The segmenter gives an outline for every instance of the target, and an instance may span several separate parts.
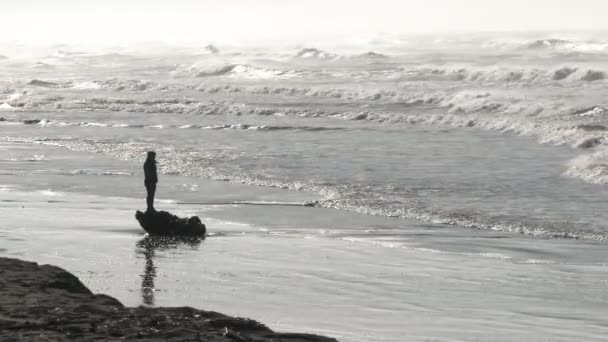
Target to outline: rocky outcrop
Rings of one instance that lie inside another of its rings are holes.
[[[143,229],[151,235],[168,236],[191,236],[204,237],[206,233],[206,227],[197,216],[186,218],[181,218],[165,211],[147,211],[145,212],[137,211],[135,216]]]
[[[173,308],[125,308],[117,299],[104,295],[94,294],[81,283],[78,278],[61,268],[13,259],[0,258],[0,332],[0,341],[118,341],[129,340],[150,342],[155,341],[196,341],[219,342],[235,341],[252,342],[337,342],[330,338],[307,334],[276,333],[260,323],[249,319],[231,317],[215,312],[199,310],[187,307]]]

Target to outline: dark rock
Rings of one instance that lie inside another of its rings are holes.
[[[46,288],[52,288],[66,290],[72,293],[82,293],[91,294],[91,292],[81,283],[77,277],[69,273],[57,268],[48,265],[44,265],[39,267],[44,272],[46,268],[50,269],[46,271],[53,276],[50,282],[46,284]]]
[[[147,211],[145,212],[137,211],[135,216],[143,229],[151,235],[172,236],[193,236],[204,237],[206,233],[206,227],[197,216],[186,218],[181,218],[165,211]]]
[[[227,316],[220,313],[189,308],[126,308],[116,300],[109,296],[92,294],[75,276],[60,268],[48,265],[39,266],[35,263],[0,257],[0,341],[96,341],[135,340],[141,342],[151,342],[166,341],[171,342],[194,341],[219,342],[241,341],[252,342],[337,342],[331,338],[307,334],[276,333],[262,324],[252,320]],[[69,286],[54,287],[49,291],[48,284],[65,284]]]

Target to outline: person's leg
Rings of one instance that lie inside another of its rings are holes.
[[[156,184],[155,184],[151,182],[145,181],[145,185],[147,193],[146,201],[147,205],[147,211],[149,211],[154,210],[153,205],[155,190]]]
[[[150,202],[149,206],[154,212],[154,200],[156,188],[156,183],[152,183],[150,187]]]

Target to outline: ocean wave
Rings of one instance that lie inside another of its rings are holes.
[[[19,162],[37,162],[41,161],[45,159],[45,155],[40,155],[36,154],[31,157],[23,157],[11,158],[7,159],[8,161]]]
[[[38,125],[46,127],[58,126],[59,127],[94,127],[144,129],[192,129],[215,130],[236,130],[259,131],[307,131],[314,132],[344,130],[344,127],[301,126],[285,125],[254,125],[241,123],[214,125],[199,125],[195,124],[175,125],[150,125],[127,123],[111,123],[89,122],[77,122],[55,121],[40,119],[31,119],[13,123],[21,123],[25,125]]]
[[[208,67],[202,68],[199,63],[195,65],[191,66],[186,70],[191,72],[196,77],[202,77],[219,76],[227,74],[235,69],[239,64],[232,64],[222,65],[218,67]]]
[[[212,44],[209,44],[204,47],[204,49],[205,51],[212,54],[219,54],[220,52],[219,48]]]
[[[293,70],[282,70],[263,68],[259,68],[253,67],[249,65],[238,65],[230,71],[229,76],[236,78],[253,79],[287,79],[295,77],[301,74],[299,71]]]
[[[488,84],[494,85],[501,84],[507,86],[512,84],[531,85],[545,85],[557,82],[591,82],[605,80],[605,72],[600,65],[596,68],[588,65],[565,65],[553,67],[495,66],[482,67],[467,65],[453,65],[449,66],[437,65],[426,65],[402,67],[389,67],[370,70],[353,70],[349,71],[335,70],[331,71],[325,70],[316,71],[312,70],[307,71],[291,69],[285,70],[261,68],[245,65],[234,64],[208,69],[202,71],[192,70],[181,72],[183,76],[201,75],[205,77],[210,76],[230,76],[235,78],[286,79],[297,77],[324,78],[334,78],[342,80],[371,80],[382,79],[406,82],[411,81],[417,82],[424,81],[433,82],[437,81],[460,82],[466,82],[483,85]],[[253,88],[240,87],[232,85],[227,89],[237,91],[247,91]],[[383,57],[365,57],[365,59],[377,61]]]
[[[581,79],[581,80],[591,82],[595,81],[604,80],[606,76],[604,72],[602,71],[588,70]]]
[[[600,106],[594,106],[586,108],[585,108],[573,111],[572,114],[575,115],[582,117],[593,117],[604,116],[608,114],[608,109],[604,107]]]
[[[127,79],[109,78],[111,79],[89,81],[78,83],[86,86],[80,89],[86,90],[93,89],[108,89],[116,91],[136,91],[140,92],[149,91],[159,91],[171,89],[174,87],[178,87],[177,85],[166,85],[146,80],[136,79]],[[186,88],[180,85],[179,88],[186,89]]]
[[[352,211],[369,215],[382,216],[406,219],[414,219],[429,223],[455,225],[466,228],[517,233],[545,237],[608,241],[608,236],[601,232],[581,230],[568,224],[553,223],[537,224],[529,222],[523,222],[518,218],[493,217],[480,213],[466,211],[448,211],[422,207],[416,202],[385,203],[382,189],[378,190],[367,186],[360,188],[355,185],[333,185],[281,180],[244,174],[238,170],[223,170],[223,166],[229,167],[230,155],[222,152],[216,155],[193,152],[181,152],[172,150],[164,152],[166,163],[162,164],[160,171],[166,174],[177,174],[187,176],[194,176],[243,184],[313,192],[317,193],[323,198],[307,205],[335,209]],[[103,141],[62,139],[44,140],[28,138],[13,138],[3,137],[2,140],[6,140],[64,147],[76,151],[101,153],[125,160],[140,160],[150,146],[134,143],[120,143]]]
[[[246,64],[224,64],[216,65],[205,62],[199,62],[185,68],[180,68],[171,74],[175,77],[198,77],[200,78],[226,76],[224,77],[247,79],[288,79],[300,75],[300,72],[296,70],[285,70],[257,67]]]
[[[90,82],[85,82],[77,83],[72,86],[73,89],[86,90],[95,90],[100,89],[103,87],[102,86],[99,82],[93,81],[88,81]]]
[[[340,58],[340,56],[336,54],[317,49],[318,48],[303,48],[297,52],[294,56],[295,58],[304,59],[327,60],[334,60]]]
[[[216,130],[231,129],[240,130],[263,131],[315,131],[313,132],[330,131],[342,130],[346,128],[340,127],[329,127],[307,126],[292,126],[260,125],[238,124],[228,124],[224,125],[201,126],[191,125],[186,128],[192,128],[209,129]],[[178,128],[185,128],[182,126]]]
[[[358,121],[364,120],[396,124],[400,123],[413,124],[439,124],[460,127],[478,127],[493,131],[508,132],[537,136],[542,143],[567,144],[575,147],[590,148],[604,143],[608,132],[600,128],[600,124],[593,122],[602,119],[608,111],[605,106],[578,107],[558,102],[543,103],[533,99],[505,97],[498,97],[489,92],[481,91],[462,91],[454,93],[439,93],[408,94],[395,91],[375,91],[368,94],[357,94],[353,92],[350,96],[366,95],[365,102],[370,103],[398,103],[399,109],[393,112],[378,108],[370,107],[358,110],[327,110],[311,107],[270,107],[222,102],[200,102],[188,99],[175,99],[139,100],[127,98],[97,98],[81,99],[77,101],[62,98],[48,99],[38,103],[26,103],[20,110],[32,110],[91,111],[91,110],[147,113],[166,113],[200,115],[240,116],[249,115],[306,117],[311,118],[322,117]],[[292,93],[294,88],[266,88],[268,92]],[[73,125],[90,126],[96,123],[63,123]],[[42,122],[31,119],[25,123],[38,124]],[[117,123],[112,127],[121,127],[126,123]],[[54,125],[60,123],[44,122],[42,124]],[[423,111],[413,109],[418,107],[427,109]],[[345,92],[338,92],[339,96],[345,96]],[[432,113],[428,112],[428,108],[434,108]],[[318,96],[329,96],[326,93]]]
[[[37,79],[33,79],[26,85],[30,86],[43,87],[52,88],[56,88],[64,86],[58,83],[57,83],[46,81],[39,80]]]
[[[487,230],[523,234],[534,236],[571,239],[584,239],[604,242],[608,240],[608,236],[603,233],[579,230],[574,227],[564,226],[557,224],[536,225],[523,222],[503,222],[499,219],[488,217],[472,215],[468,213],[454,212],[446,212],[418,209],[403,209],[387,210],[383,208],[351,207],[347,205],[344,209],[370,215],[397,217],[407,219],[412,219],[437,224],[445,224],[463,227],[471,229]]]
[[[456,66],[448,67],[423,66],[411,68],[400,68],[396,70],[378,70],[371,73],[353,71],[349,77],[355,79],[373,77],[391,78],[396,81],[394,86],[360,87],[355,85],[273,86],[223,84],[215,85],[205,81],[199,84],[164,83],[146,80],[112,79],[57,83],[35,79],[28,83],[23,92],[28,92],[27,87],[47,88],[53,92],[60,93],[63,89],[80,91],[87,96],[86,91],[95,90],[109,90],[128,93],[135,92],[156,93],[196,91],[207,94],[239,94],[297,96],[320,98],[331,98],[411,105],[422,104],[432,98],[431,103],[440,102],[451,96],[448,92],[441,91],[442,87],[421,93],[422,89],[412,89],[408,82],[451,82],[460,86],[466,83],[472,86],[487,87],[502,86],[506,87],[549,86],[563,85],[592,84],[603,85],[606,81],[606,72],[600,68],[573,65],[552,68],[460,67]],[[300,77],[315,78],[315,73],[310,71],[288,70],[257,68],[248,65],[232,64],[206,70],[188,70],[188,77],[199,75],[203,77],[219,76],[232,79],[271,80],[288,79]],[[61,106],[74,107],[73,102],[88,102],[97,105],[103,102],[102,98],[67,99],[63,102],[61,96],[34,97],[30,93],[26,99],[7,99],[3,101],[12,107],[30,110],[40,108],[51,109],[47,105],[61,103]],[[123,103],[119,103],[118,99],[109,99],[117,105],[125,105],[127,101],[144,103],[142,100],[124,99]],[[147,104],[158,105],[169,102],[163,100]]]
[[[561,39],[557,39],[551,38],[553,39],[544,39],[536,40],[530,43],[528,43],[526,47],[530,49],[543,49],[561,47],[573,44],[573,42],[567,40]]]
[[[358,58],[362,58],[376,60],[384,60],[390,58],[386,55],[382,54],[372,51],[371,51],[355,56]]]
[[[588,53],[595,54],[608,52],[608,44],[605,40],[589,39],[557,38],[553,37],[530,40],[531,39],[512,37],[505,37],[501,38],[492,38],[489,40],[483,40],[480,44],[482,48],[495,50],[515,52],[519,53],[523,52],[559,54]],[[471,48],[475,48],[474,44]]]
[[[463,66],[441,67],[426,66],[414,69],[402,69],[401,72],[407,78],[424,80],[443,79],[453,81],[482,82],[500,82],[509,83],[538,84],[543,82],[560,81],[584,81],[589,82],[605,80],[605,71],[590,69],[588,67],[566,66],[556,68],[504,67],[483,67],[485,68]]]
[[[577,71],[577,68],[563,67],[562,68],[555,70],[553,73],[552,79],[557,81],[565,79]]]
[[[74,50],[70,50],[66,48],[61,48],[63,49],[58,49],[50,56],[59,58],[70,57],[86,55],[86,53],[82,51]]]
[[[582,155],[568,162],[566,171],[564,174],[570,177],[581,179],[589,183],[596,184],[608,184],[608,146],[603,146],[593,153]]]
[[[542,50],[548,50],[562,52],[585,52],[589,53],[598,52],[604,52],[608,51],[608,42],[589,40],[579,40],[579,41],[554,38],[550,38],[546,39],[541,39],[526,43],[522,48],[535,51]]]
[[[88,175],[107,176],[131,176],[134,174],[132,173],[120,171],[104,171],[88,169],[80,169],[69,172],[69,174],[76,175]]]
[[[41,62],[37,62],[30,66],[35,69],[48,70],[52,70],[56,68],[56,66],[48,63]]]

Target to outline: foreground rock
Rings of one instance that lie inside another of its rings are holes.
[[[64,341],[68,340],[87,341],[120,341],[125,340],[148,341],[206,341],[210,342],[229,341],[258,342],[337,342],[334,339],[307,334],[276,333],[258,322],[248,319],[230,317],[216,312],[203,311],[187,307],[175,308],[127,308],[114,298],[104,295],[95,295],[88,289],[73,275],[58,267],[27,262],[16,259],[0,258],[0,332],[0,341]]]
[[[204,237],[206,233],[206,227],[197,216],[186,218],[180,218],[165,211],[147,211],[145,212],[137,211],[135,216],[143,229],[151,235],[170,236],[191,236]]]

